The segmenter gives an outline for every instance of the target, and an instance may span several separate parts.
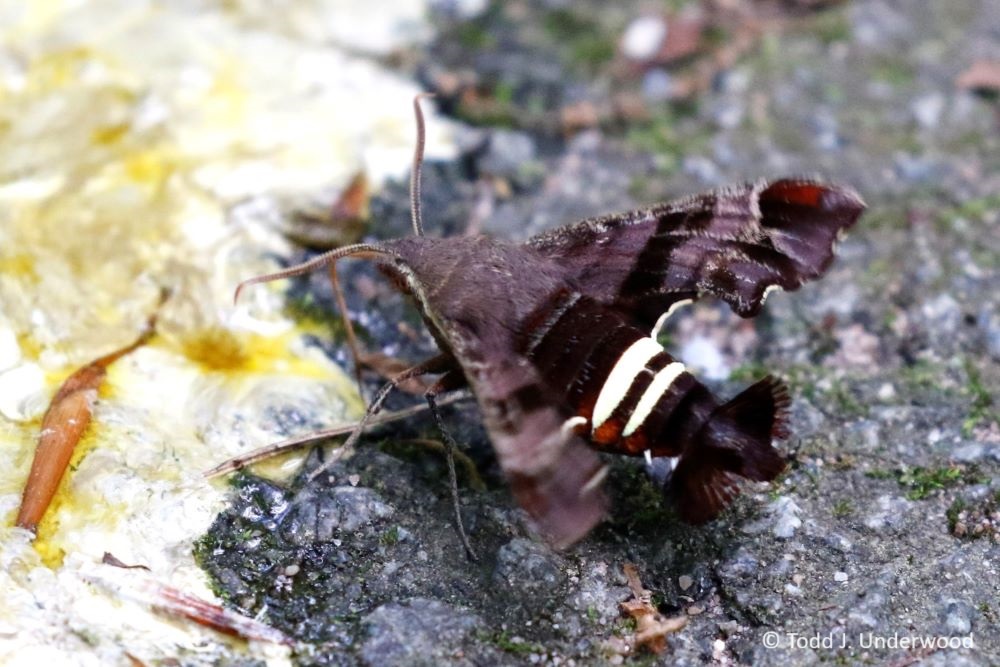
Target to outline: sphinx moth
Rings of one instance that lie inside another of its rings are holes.
[[[837,240],[857,220],[866,205],[852,189],[801,178],[738,185],[626,213],[584,220],[517,243],[483,236],[448,238],[424,237],[419,204],[423,119],[415,99],[419,137],[411,185],[414,236],[392,240],[356,244],[336,249],[290,269],[248,280],[243,285],[304,273],[347,256],[373,259],[401,290],[412,296],[441,353],[399,375],[373,401],[365,418],[377,411],[388,392],[404,378],[433,373],[441,375],[426,397],[434,408],[434,396],[443,391],[469,387],[477,400],[497,456],[518,503],[553,544],[563,547],[580,539],[601,519],[607,506],[601,485],[607,470],[596,450],[634,456],[669,457],[674,468],[666,491],[684,519],[696,523],[712,519],[738,495],[740,478],[768,482],[780,473],[785,463],[771,441],[786,435],[787,390],[780,380],[767,376],[727,402],[717,398],[655,340],[660,326],[675,308],[707,295],[721,299],[743,318],[756,315],[772,289],[793,290],[822,274],[833,260]]]

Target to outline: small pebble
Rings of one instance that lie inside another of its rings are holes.
[[[667,35],[667,25],[661,16],[646,16],[634,19],[627,27],[623,36],[621,44],[622,53],[629,59],[639,61],[650,60],[658,53]]]
[[[688,575],[681,575],[678,579],[678,584],[681,589],[686,591],[692,586],[693,582],[693,578]]]
[[[839,571],[834,574],[834,580],[838,582],[845,582],[849,579],[847,573]]]
[[[878,389],[877,396],[881,401],[888,401],[896,397],[896,392],[895,388],[892,384],[887,382],[882,384]]]

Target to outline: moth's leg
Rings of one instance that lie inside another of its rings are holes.
[[[444,375],[425,392],[425,396],[435,421],[444,441],[449,479],[457,529],[463,545],[471,561],[477,561],[477,556],[470,543],[464,528],[462,519],[455,464],[455,452],[457,444],[453,437],[446,428],[436,401],[437,396],[442,393],[464,387],[466,383],[465,378],[459,370],[452,370]]]
[[[454,360],[450,355],[440,354],[405,370],[390,379],[376,394],[368,406],[363,416],[343,444],[318,468],[309,475],[308,480],[311,481],[326,471],[337,461],[352,449],[371,420],[380,410],[384,402],[395,388],[402,382],[411,378],[423,375],[448,371],[454,368]]]
[[[364,396],[362,377],[362,356],[357,338],[348,312],[346,300],[339,279],[335,262],[329,266],[329,275],[333,292],[345,329],[348,345],[351,352],[354,364],[354,373],[360,394]]]

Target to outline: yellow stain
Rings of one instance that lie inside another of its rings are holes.
[[[28,334],[18,334],[17,341],[23,358],[31,360],[37,360],[42,352],[42,345],[32,336]]]
[[[160,150],[152,149],[139,152],[126,157],[124,164],[125,174],[129,180],[142,184],[149,185],[158,189],[174,171],[173,161]]]
[[[94,129],[91,134],[91,138],[94,143],[101,146],[110,146],[115,144],[128,135],[131,126],[127,123],[118,123],[110,125],[100,126]]]
[[[190,360],[209,371],[231,371],[244,368],[248,364],[250,357],[250,351],[242,338],[235,335],[232,331],[221,326],[211,326],[200,330],[188,333],[182,340],[182,352]]]
[[[331,377],[330,367],[312,360],[294,355],[291,351],[293,345],[301,336],[302,330],[294,330],[275,336],[265,336],[257,334],[238,334],[221,326],[212,326],[186,335],[182,342],[182,350],[186,357],[206,370],[238,374],[248,373],[253,374],[278,373],[302,377],[322,379]]]
[[[98,58],[97,54],[88,48],[80,46],[43,54],[31,63],[27,79],[30,89],[37,93],[43,93],[79,84],[79,71],[82,65]]]
[[[9,254],[0,254],[0,274],[30,280],[37,280],[37,275],[35,269],[35,262],[33,257],[30,253],[24,252],[13,252]]]
[[[218,123],[224,125],[242,122],[246,115],[248,99],[248,93],[240,81],[241,66],[234,62],[221,64],[218,70],[212,86],[204,100],[205,105],[204,111],[209,120],[209,124]]]

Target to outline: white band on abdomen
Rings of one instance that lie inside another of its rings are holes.
[[[620,357],[606,379],[595,404],[592,420],[592,428],[595,430],[605,422],[624,398],[638,374],[644,370],[648,362],[655,356],[664,350],[655,340],[648,338],[640,338],[631,345]]]
[[[622,433],[622,437],[628,437],[638,429],[649,415],[665,392],[669,389],[678,376],[684,372],[685,368],[684,364],[680,362],[673,362],[657,372],[633,411]]]

